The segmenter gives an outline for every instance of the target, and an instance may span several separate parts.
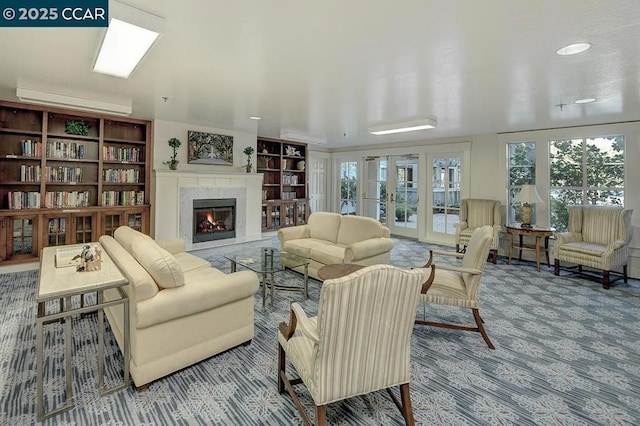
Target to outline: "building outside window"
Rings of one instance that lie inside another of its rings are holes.
[[[508,151],[508,223],[520,222],[519,211],[520,205],[514,205],[513,200],[520,191],[521,186],[527,184],[536,185],[536,155],[534,142],[517,142],[515,143],[509,143],[507,147]],[[535,220],[535,204],[534,207],[534,222]]]
[[[554,140],[549,142],[550,204],[551,225],[559,231],[566,231],[568,227],[568,213],[567,206],[577,204],[606,205],[624,205],[624,136],[615,136]]]

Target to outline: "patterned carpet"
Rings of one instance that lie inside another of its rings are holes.
[[[487,262],[481,293],[483,319],[497,350],[489,350],[479,334],[416,326],[412,340],[412,368],[411,395],[416,423],[423,425],[640,425],[640,287],[636,280],[604,290],[597,282],[567,276],[555,277],[549,267],[538,273],[532,263],[508,265],[501,258],[497,266]],[[274,309],[262,311],[261,300],[257,294],[255,314],[256,334],[252,344],[223,353],[151,384],[147,391],[138,392],[133,388],[99,398],[95,379],[96,315],[74,320],[74,390],[76,407],[43,423],[59,425],[263,425],[302,424],[290,397],[276,393],[277,323],[288,319],[288,305],[293,300],[300,301],[308,313],[315,315],[320,288],[319,282],[311,280],[309,300],[303,300],[300,293],[278,293]],[[0,384],[0,425],[35,424],[35,299],[37,271],[0,275]],[[402,418],[385,391],[329,405],[327,414],[330,425],[371,425],[402,424]],[[58,371],[62,354],[61,325],[49,325],[45,338],[46,355],[45,366],[47,403],[59,401],[64,384]],[[404,268],[424,264],[429,245],[397,238],[391,263]],[[471,311],[429,306],[429,318],[472,323]],[[197,252],[225,272],[230,267],[218,250]],[[122,360],[111,341],[108,376],[116,379]],[[288,272],[280,278],[297,283],[301,276]]]

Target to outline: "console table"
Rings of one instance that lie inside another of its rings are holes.
[[[82,252],[84,244],[67,246],[47,247],[42,250],[37,297],[36,362],[36,399],[37,419],[41,420],[74,407],[72,387],[72,316],[97,311],[98,315],[98,387],[101,396],[128,387],[129,382],[129,299],[123,288],[129,283],[105,251],[101,250],[101,267],[98,271],[78,272],[75,266],[56,267],[56,251],[63,249],[67,252],[77,249],[78,254]],[[44,325],[64,320],[65,369],[66,399],[64,405],[45,411],[44,406],[43,348],[44,334]],[[107,389],[104,384],[104,308],[123,303],[124,311],[124,352],[123,383]],[[104,290],[115,288],[119,291],[120,298],[109,302],[104,301]],[[95,303],[88,305],[86,295],[96,294]],[[99,242],[89,244],[99,246]]]
[[[536,257],[537,271],[540,271],[540,258],[541,250],[543,249],[546,256],[547,264],[550,268],[549,249],[549,237],[552,236],[555,229],[548,227],[538,227],[536,226],[524,227],[519,223],[513,223],[506,226],[507,231],[509,235],[509,257],[508,264],[511,264],[513,248],[516,247],[519,251],[519,260],[522,260],[522,251],[535,251]],[[535,238],[535,244],[524,244],[522,238],[526,236]],[[517,247],[514,242],[514,234],[519,236]],[[541,247],[541,240],[544,239],[544,248]]]

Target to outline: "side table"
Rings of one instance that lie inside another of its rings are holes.
[[[77,272],[75,266],[56,267],[56,252],[63,249],[67,252],[74,251],[81,254],[84,244],[46,247],[42,249],[37,297],[36,352],[36,402],[37,420],[41,420],[74,407],[72,379],[72,316],[97,311],[98,315],[97,333],[98,337],[97,368],[98,389],[100,396],[129,387],[129,298],[123,288],[129,283],[105,251],[101,250],[102,265],[100,270],[85,272]],[[64,329],[65,363],[64,367],[66,400],[63,405],[45,411],[44,402],[44,325],[64,319]],[[104,382],[105,363],[104,336],[104,308],[119,304],[123,304],[124,324],[123,383],[107,388]],[[104,291],[115,287],[119,292],[120,298],[109,302],[104,300]],[[85,295],[96,294],[96,301],[92,304],[86,304]],[[99,246],[99,242],[89,244]],[[74,303],[73,298],[79,299]]]
[[[522,260],[522,251],[535,251],[536,255],[537,271],[540,271],[540,258],[541,250],[542,248],[546,256],[547,264],[550,268],[549,249],[549,237],[553,235],[555,229],[548,227],[539,227],[535,226],[527,227],[522,227],[520,223],[513,223],[506,226],[507,231],[509,235],[509,257],[508,264],[511,264],[513,248],[516,247],[519,251],[519,260]],[[535,244],[524,244],[522,238],[526,236],[530,236],[535,238]],[[518,235],[519,239],[517,247],[514,243],[514,235]],[[541,248],[541,241],[544,237],[544,247]]]

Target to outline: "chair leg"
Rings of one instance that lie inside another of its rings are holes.
[[[319,426],[325,426],[326,424],[326,412],[324,404],[323,406],[316,406],[316,424]]]
[[[277,375],[278,391],[281,395],[285,390],[284,380],[283,382],[282,376],[286,371],[286,354],[280,343],[278,343],[278,368]]]
[[[627,267],[626,263],[623,267],[623,272],[624,282],[625,284],[628,283]]]
[[[558,259],[554,259],[554,274],[555,276],[559,276],[560,266],[559,260]]]
[[[610,288],[609,271],[603,271],[603,287],[604,289],[608,289]]]
[[[456,244],[455,249],[456,253],[460,253],[460,248],[459,244]]]
[[[490,349],[495,349],[495,347],[489,338],[484,328],[482,318],[480,317],[479,310],[477,309],[472,309],[475,321],[479,331],[481,334],[484,340]]]
[[[409,383],[404,384],[400,385],[400,389],[402,405],[402,414],[405,420],[405,424],[408,426],[412,426],[416,424],[415,423],[413,416],[411,401],[410,396],[410,392]]]
[[[497,265],[497,250],[491,250],[493,261],[494,266],[496,263]]]

